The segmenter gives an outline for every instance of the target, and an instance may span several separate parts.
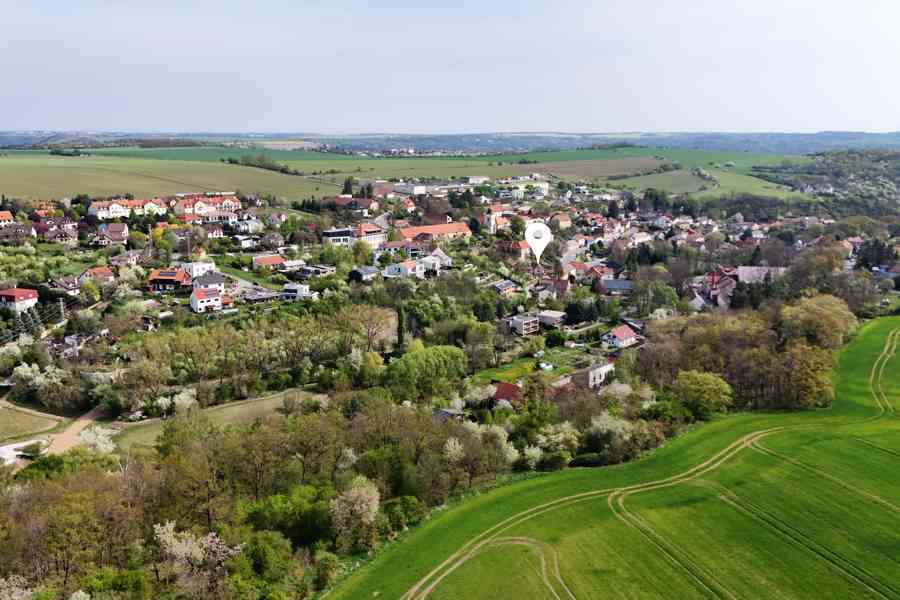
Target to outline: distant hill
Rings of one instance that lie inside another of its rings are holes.
[[[79,147],[132,144],[137,142],[180,145],[187,143],[259,142],[263,140],[270,142],[300,141],[326,145],[348,151],[380,151],[414,148],[416,152],[487,153],[529,152],[537,150],[560,150],[620,144],[633,144],[642,146],[720,151],[792,154],[802,154],[847,149],[900,149],[900,132],[880,133],[853,132],[782,133],[681,132],[677,133],[639,132],[605,133],[523,132],[456,134],[401,134],[379,133],[336,135],[308,133],[237,133],[113,132],[9,131],[0,133],[0,148],[44,148],[56,146]]]

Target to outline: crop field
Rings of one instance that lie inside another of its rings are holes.
[[[17,438],[50,430],[59,424],[57,420],[43,417],[27,412],[4,406],[0,406],[0,441],[8,440],[13,438]]]
[[[333,599],[398,598],[404,600],[513,597],[564,600],[588,598],[900,598],[900,478],[896,477],[900,450],[900,355],[900,316],[869,321],[840,355],[836,378],[836,399],[832,408],[820,411],[740,414],[719,418],[675,439],[640,461],[614,467],[569,470],[513,483],[476,496],[436,515],[347,577],[328,597]]]
[[[722,187],[702,193],[718,195],[739,191],[780,194],[785,190],[751,176],[751,166],[778,164],[784,161],[805,161],[806,157],[766,154],[711,152],[654,148],[615,148],[464,157],[374,158],[280,149],[219,146],[173,148],[106,148],[91,150],[89,156],[75,157],[50,156],[46,151],[10,151],[0,153],[0,192],[8,196],[42,199],[65,197],[83,193],[98,197],[129,193],[139,196],[162,195],[190,191],[240,191],[272,194],[289,200],[335,194],[345,177],[374,178],[444,178],[477,175],[500,177],[541,172],[569,180],[589,180],[603,182],[610,176],[637,174],[651,170],[666,162],[680,162],[688,173],[695,166],[703,167],[720,179]],[[285,175],[256,168],[222,164],[220,159],[260,153],[303,173],[303,177]],[[676,193],[700,188],[684,174],[667,177],[663,173],[658,186]]]
[[[294,390],[289,390],[264,397],[230,403],[205,409],[203,411],[213,423],[221,426],[244,423],[251,423],[257,419],[266,417],[276,413],[281,408],[286,397],[293,396],[299,399],[313,396],[305,392]],[[153,444],[163,429],[164,424],[161,420],[145,424],[137,424],[127,428],[114,439],[120,448],[126,449],[136,445],[148,446]]]
[[[163,195],[185,192],[224,191],[241,190],[248,193],[269,193],[290,199],[296,199],[333,194],[340,190],[338,185],[302,177],[290,176],[255,168],[224,164],[217,162],[105,156],[61,157],[35,153],[10,153],[0,158],[0,193],[15,197],[42,199],[69,197],[81,193],[102,197],[129,193],[139,196]]]

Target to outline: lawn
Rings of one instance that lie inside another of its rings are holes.
[[[514,383],[519,380],[538,370],[537,363],[542,362],[550,363],[556,368],[546,373],[554,379],[560,377],[573,371],[576,365],[582,361],[587,361],[591,359],[590,354],[582,349],[576,348],[572,349],[561,347],[547,349],[541,358],[522,357],[500,366],[479,371],[472,376],[472,382],[478,385],[485,385],[495,381]]]
[[[220,260],[215,260],[217,268],[223,274],[249,281],[257,285],[273,290],[281,290],[283,286],[273,283],[266,277],[260,275],[252,271],[247,272],[236,268],[224,265]]]
[[[895,413],[900,395],[900,363],[893,331],[900,331],[900,317],[885,317],[867,323],[839,356],[834,407],[820,411],[737,414],[717,419],[671,441],[640,461],[609,468],[576,469],[510,484],[479,495],[438,514],[351,575],[328,596],[333,599],[385,597],[402,599],[527,597],[582,598],[827,598],[900,597],[900,529],[900,481],[895,474],[900,448],[900,420]]]
[[[299,398],[313,397],[313,395],[299,390],[287,390],[269,396],[236,402],[209,408],[203,411],[213,423],[224,426],[233,424],[250,423],[257,419],[275,414],[282,405],[285,398],[292,396]],[[141,446],[152,445],[163,429],[164,423],[160,421],[156,421],[146,424],[138,424],[130,426],[114,439],[120,448],[125,449],[137,445]]]
[[[55,427],[60,423],[57,420],[38,416],[30,413],[11,408],[0,406],[0,441],[23,437],[47,431]]]

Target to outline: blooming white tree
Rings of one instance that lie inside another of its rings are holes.
[[[377,538],[375,523],[379,508],[380,496],[376,485],[363,476],[357,476],[348,488],[331,501],[330,508],[332,523],[336,533],[336,544],[339,550],[346,552],[350,552],[356,549],[369,549],[373,547]]]
[[[0,577],[0,600],[30,600],[36,591],[29,587],[26,580],[22,577],[17,575],[13,575],[8,578],[4,578]]]
[[[588,429],[588,433],[601,436],[607,436],[613,439],[623,441],[628,441],[631,437],[633,430],[633,425],[630,421],[615,416],[604,410],[600,415],[592,417],[591,421],[591,425]]]
[[[197,406],[197,389],[190,387],[183,389],[173,396],[171,400],[173,407],[177,413],[182,413],[187,411],[192,408]]]
[[[358,458],[353,448],[348,447],[344,447],[341,452],[338,462],[338,469],[345,470],[351,468],[356,464]]]
[[[456,437],[449,437],[445,442],[443,448],[443,456],[446,461],[451,464],[457,464],[463,460],[465,456],[465,451],[461,442]]]
[[[100,452],[106,454],[111,453],[116,450],[116,445],[112,438],[116,431],[95,425],[81,431],[79,435],[81,442],[96,452]]]
[[[543,452],[539,446],[526,446],[523,450],[523,454],[525,462],[528,465],[529,469],[535,469],[542,457]]]
[[[176,575],[179,587],[184,594],[192,598],[204,598],[215,597],[226,574],[225,563],[228,559],[242,551],[243,545],[231,547],[226,544],[214,533],[209,533],[201,538],[187,531],[177,532],[173,520],[162,524],[154,525],[154,533],[165,561]]]
[[[567,421],[559,424],[548,425],[542,428],[538,434],[536,440],[538,445],[546,452],[555,452],[564,451],[570,454],[574,454],[577,450],[580,443],[580,434],[576,428]]]

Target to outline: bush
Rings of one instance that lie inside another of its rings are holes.
[[[567,466],[570,460],[570,456],[567,452],[561,451],[545,453],[537,464],[537,470],[542,471],[554,471],[561,470]]]
[[[325,589],[331,585],[336,578],[339,567],[339,558],[334,554],[326,551],[322,551],[316,554],[315,561],[315,577],[314,584],[316,589],[320,591]]]
[[[603,455],[599,453],[585,453],[577,456],[572,460],[569,466],[574,467],[597,467],[606,465],[606,461]]]
[[[390,526],[393,531],[401,531],[405,529],[409,526],[416,525],[425,517],[427,510],[423,504],[415,496],[402,496],[385,502],[383,508],[384,513],[388,519]]]

